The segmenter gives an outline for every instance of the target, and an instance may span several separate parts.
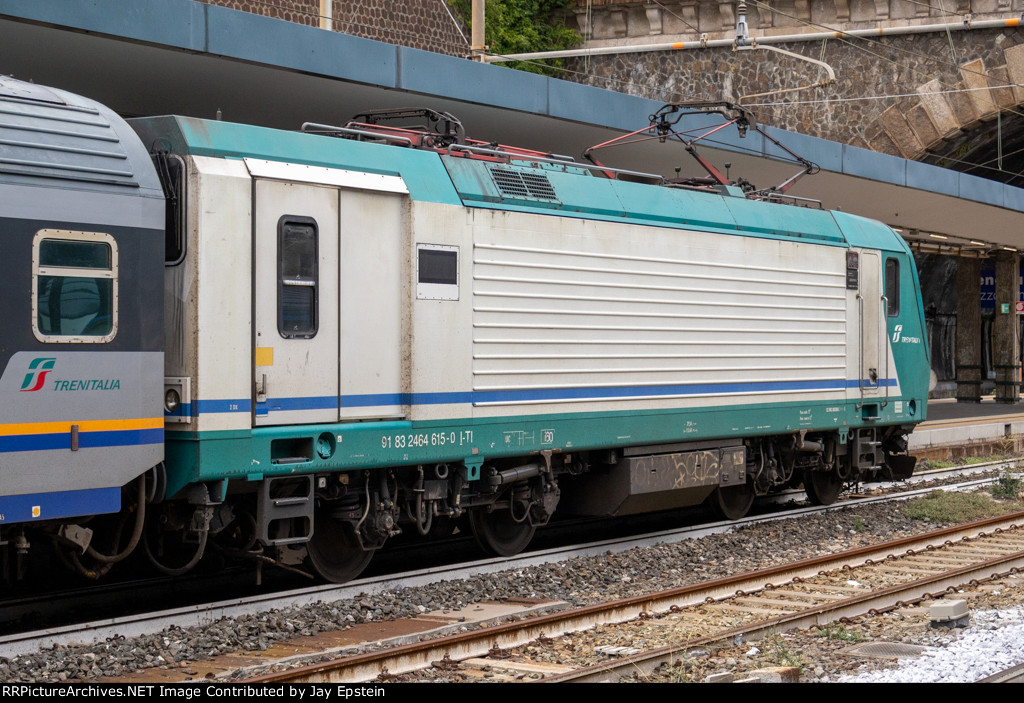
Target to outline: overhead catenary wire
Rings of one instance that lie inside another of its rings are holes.
[[[845,40],[845,36],[852,36],[870,43],[882,44],[872,36],[895,34],[893,30],[886,28],[879,30],[859,30],[843,31],[804,19],[770,6],[759,0],[748,0],[754,5],[762,9],[800,22],[808,26],[824,28],[827,32],[815,35],[804,33],[796,37],[803,37],[803,41],[810,41],[817,36],[822,36],[825,43],[828,38],[837,38],[854,46],[857,45]],[[970,22],[969,17],[958,13],[953,13],[945,10],[944,2],[940,2],[939,9],[947,16],[961,17],[960,23],[945,23],[947,33],[963,24],[963,28],[982,29],[994,22],[1006,22],[1005,26],[1016,26],[1017,20],[985,20],[977,22]],[[372,30],[381,28],[371,25],[362,24],[349,19],[333,19],[336,23],[363,30]],[[889,49],[907,53],[927,60],[945,63],[933,56],[896,47],[885,45]],[[453,49],[461,51],[469,48],[469,42],[455,21],[456,27],[465,43],[465,47],[441,41],[434,43],[447,45]],[[691,24],[659,2],[652,0],[653,4],[660,6],[667,12],[690,28],[696,30]],[[634,82],[626,80],[610,79],[605,78],[607,82],[628,88],[634,88],[638,87]],[[269,0],[254,0],[257,4],[268,8],[291,9]],[[391,33],[408,38],[422,39],[422,36],[417,33],[391,29]],[[763,44],[781,42],[785,37],[771,37],[759,38],[757,42]],[[509,60],[523,60],[520,55],[501,55],[494,54],[490,56],[499,57]],[[592,1],[588,0],[587,7],[588,29],[592,21]],[[322,18],[317,12],[305,10],[296,10],[313,18]],[[588,57],[602,53],[602,49],[591,49],[575,51],[585,51]],[[585,72],[578,72],[556,67],[555,70],[577,75],[590,75]],[[872,55],[881,60],[896,64],[894,60],[869,51]],[[443,5],[448,16],[454,19],[444,0],[437,0]],[[756,103],[760,106],[769,106],[782,105],[788,103]],[[710,48],[718,45],[720,41],[709,41],[704,44]],[[1005,87],[1023,87],[1018,84],[990,86],[994,88]],[[915,32],[924,30],[935,25],[919,25]],[[787,104],[810,104],[811,101],[792,101]],[[913,0],[905,0],[914,4],[930,6],[926,3]],[[667,100],[671,98],[672,92],[664,91],[663,98]],[[819,102],[837,102],[842,99],[834,98],[829,98]],[[967,92],[974,89],[956,89],[945,92]],[[541,64],[531,60],[524,61],[537,65],[542,65],[552,68],[547,64]],[[732,43],[731,39],[722,41],[727,45]],[[891,96],[892,97],[914,97],[911,95]],[[877,99],[883,99],[889,96],[877,96]],[[863,99],[876,99],[875,96]],[[620,53],[617,48],[613,53]],[[548,56],[555,57],[550,52]],[[793,42],[801,39],[794,38]],[[1010,110],[1016,114],[1020,113]]]
[[[864,42],[876,44],[890,50],[956,69],[960,72],[981,76],[988,81],[997,80],[988,72],[971,69],[959,64],[949,25],[947,25],[946,34],[950,45],[951,61],[946,61],[924,53],[889,44],[867,37],[857,39]],[[997,112],[997,158],[981,163],[977,163],[951,157],[941,157],[948,161],[969,166],[964,172],[979,169],[1002,171],[1002,136],[1001,113],[1005,112],[1019,116],[1024,116],[1022,112],[1016,109],[1001,106]],[[916,91],[913,95],[890,96],[870,96],[863,99],[885,99],[903,97],[914,97],[933,94],[960,93],[976,91],[986,91],[1001,88],[1020,88],[1020,83],[999,84],[975,88],[957,88],[944,91]],[[890,62],[894,66],[901,65],[895,60],[867,50],[855,43],[843,38],[839,39],[853,48],[863,50],[881,60]],[[784,16],[792,18],[811,26],[826,27],[774,9],[759,0],[750,0],[754,5],[766,7]],[[969,22],[970,17],[947,11],[943,0],[939,1],[939,10],[946,16],[962,16],[965,23]],[[842,99],[826,98],[820,102],[827,104]],[[1010,182],[1024,173],[1022,170],[1010,177]],[[997,168],[993,169],[988,164],[997,161]],[[910,67],[916,74],[924,71]],[[936,79],[942,85],[941,79]]]
[[[947,62],[936,59],[930,55],[893,45],[883,45],[890,50],[909,55],[950,67],[954,68],[960,72],[981,76],[988,81],[994,80],[993,76],[987,72],[970,69],[960,64],[949,26],[947,24],[946,33],[950,47],[951,61]],[[1002,171],[1002,134],[1001,115],[1003,111],[1019,116],[1024,116],[1022,112],[1016,109],[1000,106],[996,114],[997,120],[997,128],[996,143],[998,155],[997,159],[998,165],[997,171]],[[961,16],[965,23],[969,22],[971,16],[957,13],[951,13],[946,9],[944,0],[939,0],[939,8],[944,16]],[[1022,87],[1018,84],[1013,83],[1002,86],[987,86],[979,90],[989,90],[997,88],[1007,88]],[[970,164],[978,168],[990,168],[986,165],[992,160],[983,164]],[[975,89],[959,89],[952,92],[967,92]],[[855,48],[861,48],[852,42],[845,42]],[[1011,181],[1021,175],[1022,171],[1011,177]],[[880,41],[867,39],[868,42],[872,42],[882,45]],[[955,162],[969,164],[970,162],[953,159]],[[757,5],[761,5],[760,0],[750,0]],[[898,65],[894,59],[887,59],[894,65]],[[869,52],[885,61],[885,57]],[[806,22],[811,27],[814,23]],[[917,93],[924,95],[924,90]],[[936,79],[943,85],[941,79]],[[967,169],[967,173],[973,169]],[[918,73],[924,72],[914,71]]]
[[[861,46],[861,42],[876,45],[892,51],[942,65],[960,72],[981,76],[988,80],[994,80],[993,76],[986,72],[969,69],[955,61],[947,61],[929,54],[882,42],[869,36],[857,36],[858,42],[851,41],[843,36],[837,38],[852,48],[865,52],[896,67],[906,68],[917,74],[929,75],[925,71],[912,67],[901,66],[896,60],[869,50]],[[777,14],[803,23],[809,26],[822,28],[842,34],[849,34],[822,24],[803,19],[772,7],[759,0],[749,0],[752,4],[765,8]],[[947,93],[957,93],[1005,88],[1024,88],[1021,84],[1010,83],[1002,85],[977,88],[963,88],[949,89]],[[962,15],[946,11],[943,4],[940,8],[945,15],[961,17],[963,22],[973,28],[983,28],[979,22],[971,24],[969,15]],[[1012,108],[1001,108],[1007,112],[1024,117],[1024,113]],[[1011,26],[1020,26],[1021,21],[1005,20]],[[928,91],[917,91],[916,95],[933,94]],[[894,97],[914,97],[914,95],[891,96]],[[952,35],[947,31],[948,38],[952,41]],[[835,99],[827,99],[822,102],[828,102]],[[890,96],[878,96],[883,99]],[[940,79],[940,85],[944,84]]]
[[[680,15],[674,12],[669,8],[656,0],[651,0],[651,4],[656,5],[694,31],[699,33],[699,29],[688,22]],[[591,0],[588,0],[588,5]]]
[[[825,45],[829,38],[835,38],[857,50],[865,52],[881,61],[928,76],[932,75],[918,69],[902,65],[894,59],[871,50],[861,44],[874,44],[888,50],[919,58],[953,68],[962,73],[970,73],[982,76],[991,81],[996,79],[987,72],[970,69],[952,61],[882,42],[877,37],[882,34],[897,34],[890,28],[845,31],[839,30],[795,16],[767,5],[759,0],[750,0],[751,3],[765,10],[793,19],[807,26],[825,28],[827,33],[802,33],[798,35],[789,35],[796,41],[807,41],[818,37],[822,38],[822,58],[825,54]],[[977,88],[953,88],[943,91],[917,91],[912,94],[868,96],[851,99],[828,97],[816,100],[790,101],[771,103],[752,103],[751,106],[782,106],[800,104],[821,104],[826,105],[836,102],[861,99],[874,100],[888,100],[903,97],[913,98],[934,93],[947,94],[1004,88],[1020,88],[1020,84],[997,81],[1001,84]],[[959,17],[960,22],[935,25],[914,25],[910,33],[924,33],[938,27],[944,28],[948,39],[952,40],[951,30],[964,28],[983,29],[990,25],[998,27],[1015,27],[1020,25],[1020,18],[973,22],[970,17],[949,12],[941,5],[943,15]],[[713,48],[715,44],[730,45],[730,40],[705,41],[699,42],[687,42],[687,48]],[[992,169],[985,164],[977,164],[960,159],[948,159],[976,168]],[[1003,107],[1002,110],[1015,115],[1022,115],[1018,110]],[[775,35],[769,41],[781,41],[791,37]],[[605,51],[618,53],[624,47],[616,47]],[[652,44],[639,48],[647,52]],[[599,53],[600,49],[587,49],[591,53]],[[625,85],[633,85],[627,81],[618,81]]]
[[[759,44],[793,43],[819,41],[829,38],[857,37],[861,38],[931,33],[939,31],[979,29],[1018,27],[1023,23],[1019,17],[1009,19],[969,21],[950,23],[910,25],[843,30],[830,29],[822,32],[806,32],[784,35],[770,35],[757,38]],[[671,42],[636,44],[499,55],[488,55],[488,62],[496,62],[565,58],[618,54],[731,47],[735,41],[731,38],[705,39],[685,42]],[[751,0],[752,4],[779,12],[764,3]],[[780,12],[784,16],[791,17],[812,26],[822,26]]]
[[[880,35],[894,36],[899,34],[898,28],[885,28],[844,31],[806,20],[777,9],[757,0],[749,0],[756,6],[812,27],[824,28],[826,32],[781,35],[759,38],[757,43],[792,43],[823,40],[834,38],[856,49],[867,53],[882,61],[899,66],[897,61],[866,48],[848,39],[852,37],[869,44],[876,44],[885,48],[965,71],[991,78],[987,73],[972,71],[933,56],[885,44],[874,38]],[[529,54],[501,55],[502,60],[530,60],[523,57],[530,56],[558,58],[567,53],[586,51],[588,56],[624,53],[645,53],[651,51],[726,47],[734,44],[734,39],[720,39],[662,44],[648,44],[629,47],[604,47]],[[990,25],[996,27],[1017,27],[1020,23],[1019,18],[970,22],[966,18],[960,23],[944,23],[937,25],[914,25],[909,27],[909,33],[932,33],[938,28],[953,27],[963,23],[964,28],[983,29]],[[605,78],[610,82],[631,87],[639,87],[633,82]],[[1024,87],[1016,83],[994,87]],[[952,89],[948,92],[966,92],[973,89]],[[564,72],[585,75],[590,75],[561,68]],[[819,101],[825,103],[838,99],[830,98]],[[910,67],[915,73],[928,74]],[[883,99],[891,96],[883,95],[876,98]],[[907,95],[899,97],[914,97]]]
[[[935,94],[947,94],[989,90],[995,88],[1012,88],[1019,84],[1003,84],[989,87],[949,89],[940,91],[922,91],[911,93],[894,94],[840,98],[834,97],[814,99],[748,103],[746,107],[770,107],[842,103],[847,102],[889,100],[900,98],[912,98]],[[584,78],[592,77],[587,73],[563,67],[552,67],[539,61],[527,61],[526,63],[549,67],[562,73]],[[640,87],[632,81],[602,76],[601,81],[607,84],[636,89]],[[994,170],[987,166],[988,162],[977,163],[944,155],[945,160],[969,166]],[[676,91],[661,91],[663,100],[671,103]],[[1004,157],[1019,153],[1024,150],[1019,150],[1004,155]],[[710,139],[708,143],[718,143]],[[1019,175],[1024,175],[1023,171]]]
[[[875,95],[851,97],[836,97],[801,100],[794,100],[752,103],[744,106],[748,107],[766,107],[796,105],[805,105],[827,103],[836,103],[886,100],[890,99],[909,98],[932,95],[945,95],[959,93],[979,92],[996,89],[1017,87],[1018,84],[1004,84],[995,86],[968,88],[956,88],[944,90],[928,91],[918,91],[911,93],[904,93],[881,95]]]
[[[455,17],[450,8],[446,0],[437,0],[442,6],[453,23],[456,29],[469,47],[470,41],[466,35],[462,25]]]
[[[896,60],[866,49],[861,44],[869,44],[884,48],[889,51],[907,55],[932,63],[937,63],[948,68],[981,76],[989,80],[993,78],[990,74],[961,66],[957,60],[946,60],[930,54],[883,42],[874,36],[881,36],[885,29],[863,31],[859,30],[846,31],[801,18],[772,7],[761,0],[748,0],[754,5],[811,27],[816,27],[836,34],[835,38],[852,48],[857,49],[895,66],[900,66]],[[1003,20],[972,21],[970,16],[948,13],[946,15],[960,17],[965,29],[1001,28],[1005,25],[990,27],[982,26],[987,22],[1005,22],[1006,27],[1024,26],[1024,18],[1011,18]],[[940,25],[918,25],[922,27],[942,26],[949,28],[955,26],[959,23],[944,23]],[[915,73],[929,75],[924,71],[912,66],[903,67]],[[856,38],[856,42],[850,41],[849,37]],[[951,39],[952,35],[947,31],[947,36]],[[1017,84],[1011,86],[1024,87]]]
[[[758,44],[794,43],[826,40],[832,38],[838,39],[883,61],[896,64],[895,60],[859,46],[849,41],[850,37],[920,58],[965,70],[954,62],[944,61],[934,56],[881,43],[876,37],[958,30],[1016,27],[1023,23],[1020,17],[1003,19],[974,21],[968,16],[955,14],[960,20],[956,22],[862,29],[842,30],[801,18],[773,7],[760,0],[749,0],[752,4],[763,10],[797,21],[807,26],[821,28],[823,32],[805,32],[788,35],[774,35],[757,38]],[[491,54],[490,62],[563,58],[630,53],[636,53],[730,47],[736,42],[731,38],[683,42],[655,43],[622,46],[600,47],[544,52],[499,55]],[[967,70],[990,79],[988,73]]]
[[[759,38],[758,43],[780,42],[788,38],[794,42],[820,39],[822,43],[821,55],[825,56],[825,46],[830,38],[834,38],[896,66],[896,61],[860,46],[861,42],[883,46],[890,50],[946,65],[952,65],[962,71],[970,71],[947,60],[883,43],[877,39],[881,36],[892,36],[900,33],[890,28],[842,31],[792,15],[758,0],[747,1],[765,11],[796,20],[807,26],[824,28],[826,32]],[[1019,26],[1020,19],[971,21],[970,16],[946,10],[944,2],[940,2],[937,8],[924,2],[905,0],[910,3],[939,9],[946,17],[958,17],[958,21],[941,24],[951,43],[951,51],[955,56],[955,49],[952,44],[952,31],[963,29],[983,29],[990,26],[1011,27]],[[869,96],[853,99],[830,97],[819,100],[750,103],[751,106],[770,107],[793,105],[826,104],[858,100],[896,99],[930,94],[926,92],[911,94]],[[457,52],[467,51],[469,44],[444,1],[438,0],[456,25],[465,46],[441,40],[430,40],[436,45],[444,45]],[[267,0],[255,0],[256,4],[267,8],[290,9],[314,18],[321,18],[316,11],[300,10]],[[382,29],[378,26],[355,22],[347,18],[331,18],[336,24],[364,31]],[[632,92],[641,88],[634,81],[602,77],[603,82]],[[532,59],[523,62],[543,65],[569,75],[589,77],[589,72],[572,71],[563,67],[553,67]],[[420,33],[389,29],[390,34],[408,39],[424,40]],[[623,48],[601,49],[582,49],[587,57],[604,53],[621,53]],[[656,0],[651,1],[687,26],[695,30],[692,24]],[[696,48],[700,44],[710,49],[719,44],[721,40],[710,40],[703,42],[687,42],[687,48]],[[658,91],[667,102],[682,96],[675,90],[663,89]],[[937,25],[913,25],[907,31],[922,33]],[[943,94],[981,90],[986,88],[964,88],[935,92]],[[592,2],[587,0],[588,30],[592,23]],[[955,162],[987,169],[986,164],[974,164],[963,160],[949,159]],[[510,60],[524,60],[521,55],[507,55],[499,58]],[[1005,88],[1022,87],[1017,84],[1002,84],[989,88]],[[1015,110],[1003,108],[1013,114],[1023,114]],[[979,74],[991,78],[987,73],[974,71]],[[723,40],[725,45],[731,44],[733,40]],[[854,43],[850,38],[861,40]]]
[[[951,57],[954,63],[958,63],[957,54],[950,29],[947,26],[946,33],[949,45]],[[945,8],[945,0],[938,0],[938,4],[941,12],[945,15],[949,14]]]

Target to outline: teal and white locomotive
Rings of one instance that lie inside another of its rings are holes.
[[[327,580],[354,578],[388,539],[400,533],[437,534],[464,518],[483,548],[499,556],[519,553],[554,512],[609,516],[709,503],[728,519],[744,516],[756,496],[803,484],[817,503],[831,503],[848,482],[910,476],[915,460],[906,455],[906,436],[926,415],[929,359],[915,263],[904,241],[886,225],[765,191],[735,185],[711,167],[708,177],[666,179],[468,139],[450,114],[412,110],[364,115],[343,126],[307,125],[298,133],[183,117],[144,118],[129,122],[154,163],[166,198],[163,303],[149,306],[150,319],[164,317],[164,462],[139,459],[107,490],[123,490],[119,513],[137,516],[140,543],[160,570],[177,574],[195,566],[212,540],[241,554],[308,566]],[[6,550],[33,532],[49,532],[65,550],[83,550],[83,539],[107,546],[77,559],[86,573],[128,546],[130,526],[119,540],[84,534],[75,515],[48,515],[44,494],[38,515],[0,523]],[[54,406],[50,416],[2,418],[1,423],[87,422]],[[652,119],[651,132],[673,138],[671,117],[686,111],[670,105]],[[123,301],[151,281],[129,279],[122,259],[118,294]],[[746,114],[729,105],[711,110],[747,128]],[[112,340],[89,338],[74,350],[100,354]],[[0,452],[0,472],[27,455]],[[3,267],[32,270],[33,263],[6,257]],[[58,341],[42,340],[28,352],[39,357]],[[78,474],[65,477],[61,492],[77,491]],[[392,126],[401,119],[426,121],[426,127]],[[107,233],[101,221],[83,229]]]

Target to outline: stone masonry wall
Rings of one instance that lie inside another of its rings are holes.
[[[334,0],[330,3],[322,3],[318,0],[200,0],[207,3],[311,26],[324,26],[321,10],[330,4],[333,23],[329,28],[339,32],[409,47],[456,56],[466,56],[469,52],[468,42],[441,0],[404,0],[400,2],[389,0]]]
[[[1012,82],[1024,85],[1024,47],[1024,30],[1006,28],[856,39],[833,39],[785,44],[779,47],[829,63],[836,70],[836,84],[798,92],[743,100],[765,124],[915,159],[956,149],[966,133],[993,119],[1001,111],[1011,117],[1024,100],[1024,87],[997,88]],[[664,101],[705,100],[738,100],[744,96],[819,82],[825,73],[815,65],[763,50],[736,52],[725,48],[595,56],[567,60],[565,79]],[[330,0],[202,0],[209,3],[298,23],[456,56],[468,55],[468,43],[441,0]],[[850,0],[747,0],[749,25],[752,36],[957,20],[953,10],[979,17],[1001,17],[1024,10],[1024,0]],[[735,0],[578,0],[572,16],[592,47],[698,39],[735,36]],[[330,6],[332,23],[320,15]]]
[[[1003,135],[1024,129],[1024,46],[1024,30],[1013,27],[856,38],[840,36],[775,46],[830,64],[837,76],[833,85],[751,98],[759,93],[818,84],[827,74],[816,65],[764,50],[734,52],[730,47],[589,56],[566,61],[566,79],[668,102],[692,100],[745,100],[762,123],[901,156],[941,163],[971,152],[992,135],[998,115]],[[754,38],[884,27],[890,28],[985,20],[1017,22],[1024,7],[1024,0],[746,0],[749,35]],[[586,40],[584,49],[680,42],[689,48],[703,41],[736,38],[736,0],[578,0],[571,15]]]
[[[1024,85],[1024,29],[973,30],[954,37],[955,58],[945,33],[906,35],[864,41],[853,39],[783,44],[779,47],[826,62],[835,69],[836,83],[798,92],[743,99],[762,123],[918,160],[985,122],[992,121],[1001,110],[1017,116],[1024,101],[1024,87],[1000,88],[1010,82]],[[668,102],[695,100],[737,100],[745,96],[803,85],[813,85],[825,77],[825,71],[813,64],[763,50],[736,52],[725,48],[668,51],[585,57],[567,60],[568,78],[584,83]]]
[[[748,27],[759,34],[790,33],[794,30],[810,30],[828,27],[845,31],[862,27],[889,26],[942,21],[958,21],[968,16],[974,19],[1012,16],[1020,12],[1019,0],[746,0]],[[735,32],[737,0],[576,0],[567,20],[575,24],[590,46],[604,46],[641,41],[656,36],[677,36],[692,39],[701,34],[714,38]]]

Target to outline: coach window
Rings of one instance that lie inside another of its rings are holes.
[[[899,263],[897,259],[893,258],[887,258],[885,268],[885,293],[887,300],[887,316],[891,317],[899,315],[899,297],[900,293],[899,278]]]
[[[310,218],[286,216],[279,221],[278,232],[278,330],[284,338],[311,338],[316,335],[318,327],[318,232],[316,222]]]
[[[33,239],[33,294],[32,298],[33,332],[37,339],[44,342],[107,342],[115,337],[117,330],[118,267],[116,242],[110,234],[56,230],[40,230]]]

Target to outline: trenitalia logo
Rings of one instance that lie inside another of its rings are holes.
[[[912,336],[905,336],[901,334],[904,327],[901,323],[894,326],[894,331],[892,337],[892,343],[903,343],[920,344],[922,341],[920,337]]]
[[[120,379],[114,378],[101,379],[93,378],[62,379],[58,378],[47,381],[47,375],[55,369],[56,358],[44,358],[40,357],[32,360],[29,364],[27,373],[22,383],[21,392],[31,392],[43,390],[46,385],[48,390],[55,392],[96,391],[120,390]]]
[[[29,370],[24,380],[20,390],[23,392],[30,392],[39,391],[44,385],[47,374],[55,367],[56,358],[34,358],[29,365]]]

